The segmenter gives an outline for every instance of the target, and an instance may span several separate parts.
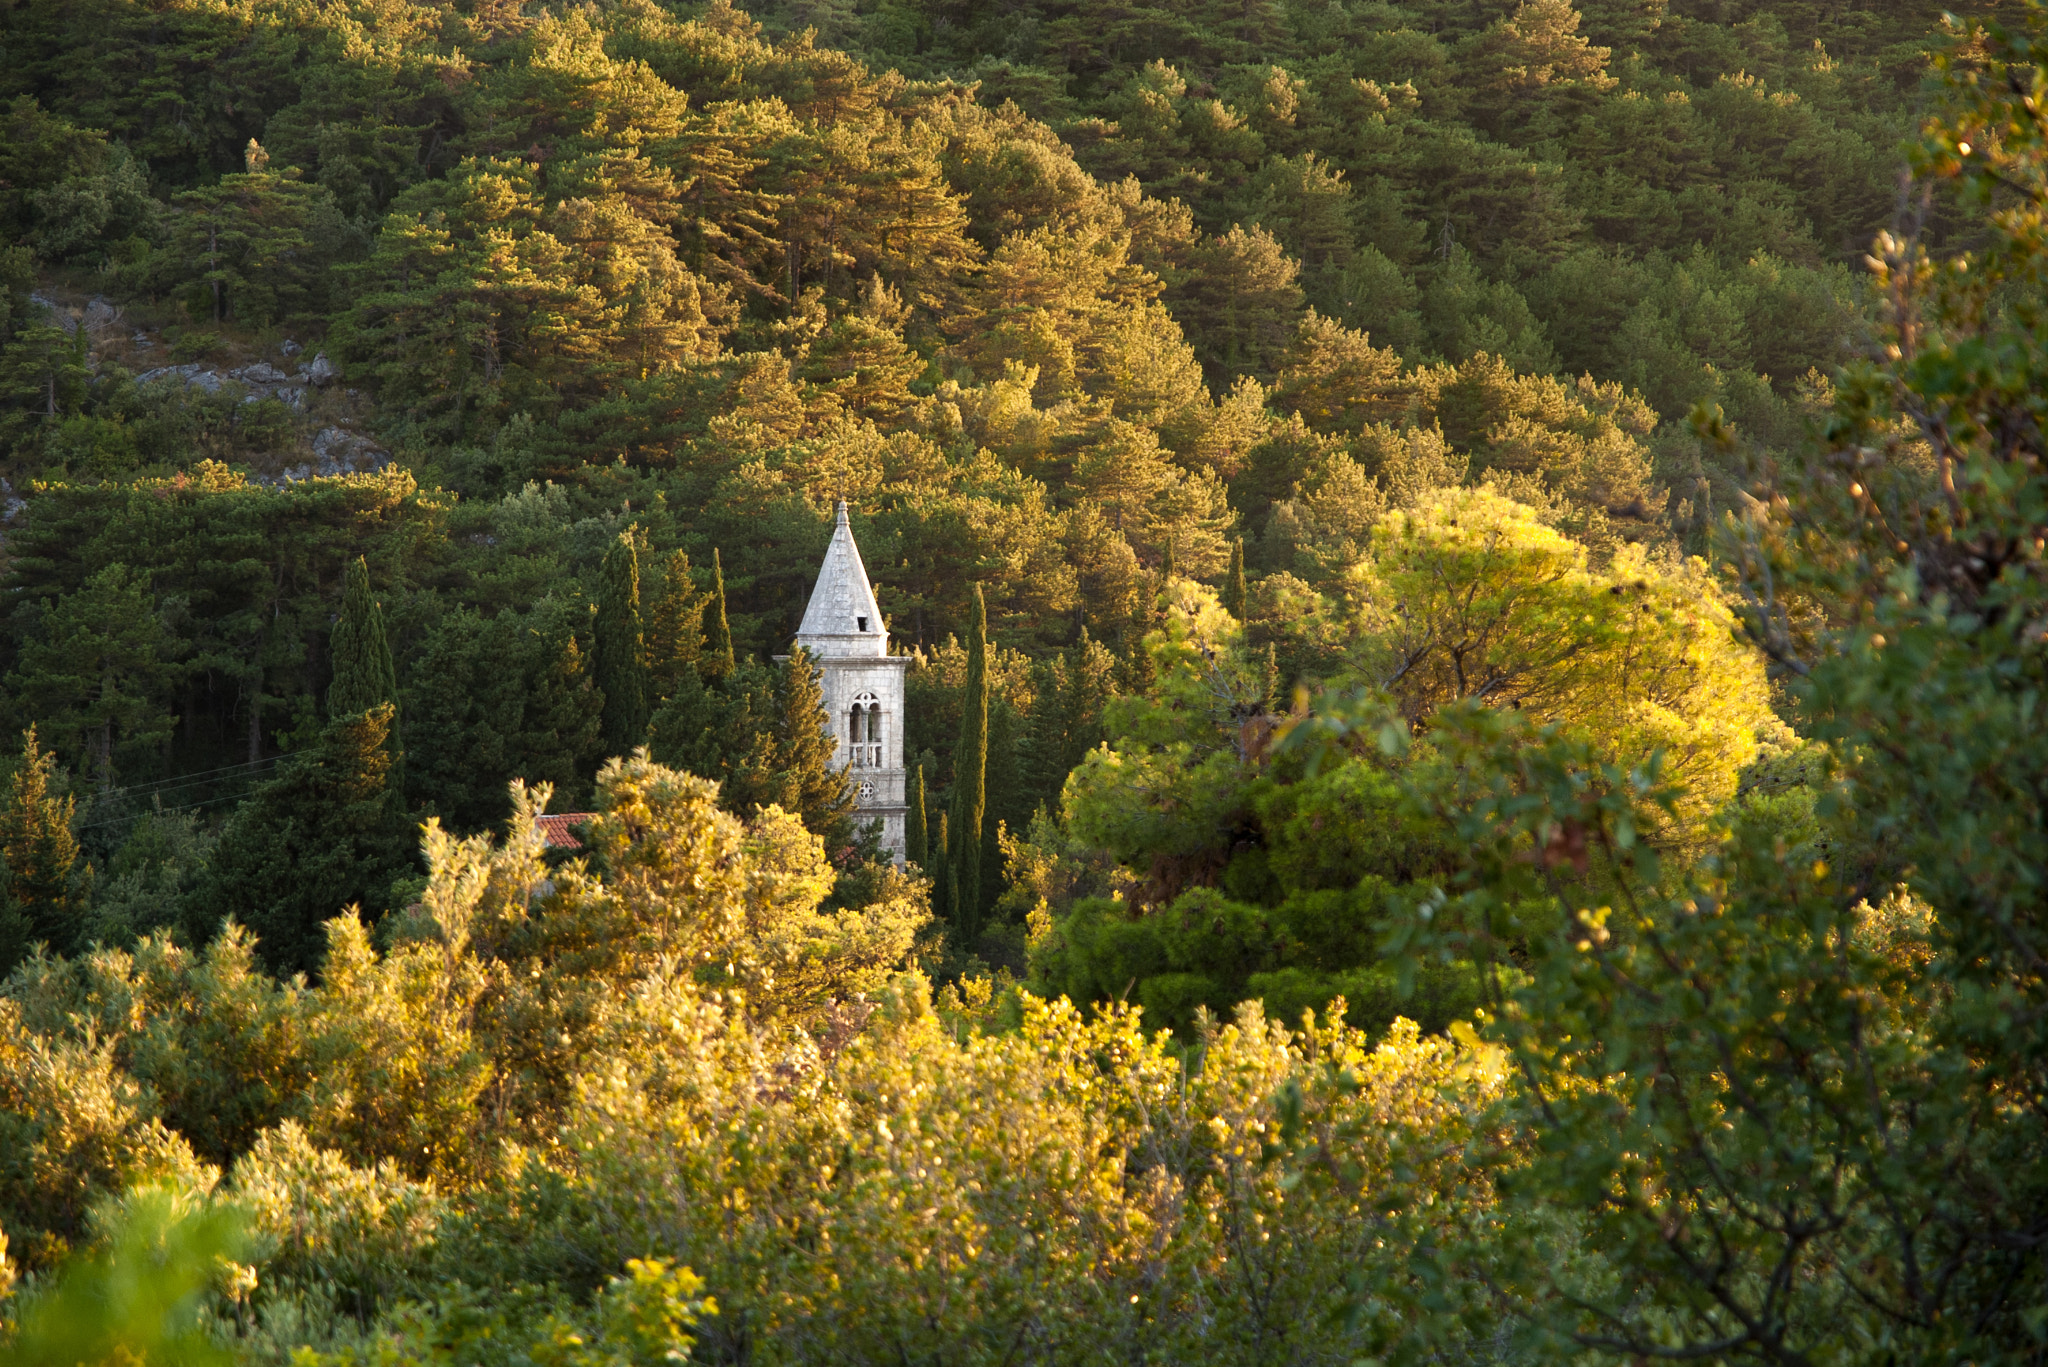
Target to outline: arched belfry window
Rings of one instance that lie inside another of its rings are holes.
[[[847,721],[847,735],[849,747],[849,763],[856,768],[878,768],[883,766],[882,717],[879,700],[870,692],[863,692],[854,699],[849,709]]]

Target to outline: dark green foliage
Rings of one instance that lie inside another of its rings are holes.
[[[151,1177],[243,1193],[265,1233],[212,1297],[223,1352],[339,1367],[361,1357],[682,1362],[698,1288],[648,1252],[697,1263],[721,1301],[706,1358],[792,1361],[2037,1362],[2048,1317],[2041,808],[2043,170],[2039,14],[1986,5],[2023,33],[1971,32],[1924,82],[1936,6],[1804,0],[760,1],[749,5],[0,0],[0,458],[7,480],[0,712],[38,728],[0,819],[0,1224],[37,1275],[102,1235],[105,1256],[6,1304],[17,1353],[63,1363],[178,1358],[180,1346],[46,1335],[35,1293],[96,1334],[130,1303],[197,1305],[170,1260],[230,1251],[146,1215]],[[911,851],[947,924],[910,974],[926,883],[866,859],[807,658],[776,666],[843,498],[910,673]],[[515,776],[596,809],[588,871],[535,855]],[[435,845],[440,874],[422,894],[414,822],[432,814],[463,836],[516,819],[511,848]],[[1340,998],[1379,1042],[1331,1024],[1282,1033]],[[1900,186],[1897,145],[1929,106],[1941,111]],[[1780,683],[1728,629],[1740,601]],[[979,976],[998,964],[1075,1008]],[[75,819],[62,770],[99,789]],[[1284,672],[1309,711],[1275,716]],[[343,378],[289,377],[323,351]]]
[[[1035,675],[1033,706],[1024,723],[1020,773],[1024,814],[1038,806],[1057,811],[1065,779],[1082,757],[1103,740],[1103,709],[1115,690],[1116,661],[1107,649],[1084,632],[1075,646],[1039,661]]]
[[[0,119],[0,222],[0,242],[24,243],[43,259],[99,262],[111,256],[135,257],[148,246],[163,209],[150,195],[146,174],[128,149],[95,130],[83,129],[42,109],[32,95],[15,96]]]
[[[735,668],[733,640],[727,616],[725,583],[720,552],[714,547],[712,589],[703,610],[703,627],[704,643],[700,657],[699,670],[707,680],[720,681],[730,676]]]
[[[193,315],[218,323],[230,318],[259,327],[326,304],[327,267],[344,249],[347,234],[331,195],[322,187],[301,182],[295,174],[270,172],[268,154],[251,138],[245,151],[245,171],[175,196],[168,240],[151,273],[180,294]]]
[[[156,692],[168,670],[169,643],[143,578],[117,562],[94,574],[78,591],[43,609],[36,634],[22,649],[12,683],[26,710],[41,719],[62,748],[90,767],[103,782],[112,781],[116,751],[161,743],[171,733],[172,721]]]
[[[273,488],[208,463],[194,475],[54,487],[34,500],[10,538],[9,688],[33,700],[33,713],[62,721],[82,757],[112,750],[118,769],[200,771],[264,757],[276,732],[316,713],[327,676],[310,668],[331,628],[348,564],[365,555],[403,581],[433,552],[440,508],[402,473],[298,480]]]
[[[74,800],[56,790],[55,756],[40,747],[33,725],[25,734],[23,748],[7,784],[4,806],[0,806],[0,859],[4,859],[4,897],[0,897],[0,976],[11,970],[34,944],[42,943],[58,954],[72,953],[83,944],[84,916],[75,876],[79,847],[72,831]]]
[[[751,661],[721,679],[710,680],[694,674],[686,675],[650,721],[648,744],[652,756],[661,763],[720,782],[728,806],[740,801],[755,756],[773,750],[764,738],[774,728],[776,672]]]
[[[987,775],[989,748],[989,688],[987,671],[986,616],[979,584],[973,589],[966,641],[967,671],[964,687],[961,728],[953,758],[954,774],[951,831],[947,865],[950,894],[949,916],[964,944],[973,945],[981,924],[984,821],[988,804]]]
[[[528,612],[502,612],[488,619],[468,610],[451,613],[430,632],[415,658],[405,695],[408,735],[405,783],[415,803],[436,812],[451,829],[467,832],[493,827],[509,813],[505,786],[514,777],[554,785],[554,810],[574,810],[588,800],[587,784],[602,756],[600,699],[574,628],[581,611],[550,597]]]
[[[204,944],[229,918],[253,930],[263,962],[278,976],[317,972],[325,953],[324,923],[355,906],[372,919],[392,908],[393,883],[416,870],[415,836],[392,784],[391,731],[396,710],[386,704],[330,722],[310,747],[286,757],[277,776],[257,788],[226,827],[206,884],[188,901],[184,921],[192,940]]]
[[[359,555],[348,568],[340,614],[329,642],[334,674],[328,692],[328,715],[340,719],[394,701],[398,689],[381,606],[372,595],[366,561]]]
[[[640,609],[637,550],[630,534],[622,533],[607,549],[600,569],[594,625],[594,680],[603,697],[603,742],[609,755],[624,755],[645,742],[649,715],[648,698],[649,676]]]
[[[692,578],[688,554],[679,550],[664,558],[658,590],[646,611],[644,637],[648,669],[650,707],[657,707],[675,693],[685,676],[699,671],[705,649],[703,625],[707,609],[707,596],[698,591]]]
[[[1145,911],[1135,916],[1130,902],[1084,899],[1031,958],[1035,988],[1079,1000],[1130,997],[1146,1006],[1146,1020],[1190,1034],[1197,1007],[1222,1014],[1247,997],[1259,996],[1275,1019],[1297,1019],[1304,1007],[1320,1011],[1337,996],[1347,999],[1353,1023],[1378,1031],[1403,1014],[1437,1031],[1481,1002],[1479,977],[1471,964],[1431,964],[1421,978],[1382,957],[1382,939],[1402,888],[1426,886],[1447,863],[1443,834],[1408,813],[1400,775],[1352,764],[1309,777],[1288,768],[1241,783],[1210,812],[1201,799],[1189,804],[1186,828],[1159,830],[1146,845],[1115,850],[1119,858],[1150,872]],[[1199,830],[1209,837],[1197,846],[1187,838]]]
[[[913,766],[907,802],[905,857],[908,862],[927,869],[930,856],[929,836],[927,820],[925,775],[922,762]]]
[[[802,650],[771,669],[750,663],[715,682],[688,675],[650,723],[649,750],[656,760],[720,782],[722,802],[732,810],[749,816],[772,804],[799,816],[835,857],[852,848],[858,836],[853,819],[854,794],[845,774],[834,765],[838,748],[824,711],[819,668]]]
[[[739,810],[747,813],[774,803],[801,817],[807,829],[824,839],[829,852],[837,856],[850,848],[855,838],[853,789],[846,775],[836,764],[838,746],[823,706],[821,670],[801,648],[776,668],[769,704],[770,724],[756,734],[753,746],[725,797]]]
[[[131,947],[140,936],[177,931],[181,925],[184,902],[203,884],[219,834],[204,808],[185,811],[163,811],[160,798],[155,809],[143,812],[127,829],[111,858],[95,870],[87,934],[90,941],[121,948]],[[109,821],[110,831],[120,832],[119,824]]]

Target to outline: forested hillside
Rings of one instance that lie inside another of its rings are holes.
[[[22,1362],[478,1363],[1040,1362],[2038,1361],[2045,1319],[2037,728],[2043,511],[2037,372],[2044,159],[2036,8],[1817,0],[1004,0],[605,0],[14,0],[0,16],[0,725],[0,1334]],[[908,671],[909,863],[886,859],[834,765],[813,663],[787,652],[842,500]],[[542,811],[592,813],[571,850],[541,840]]]
[[[1254,644],[1274,648],[1277,698],[1338,672],[1361,630],[1338,601],[1374,520],[1447,483],[1491,483],[1604,562],[1620,544],[1696,551],[1742,475],[1736,448],[1704,448],[1687,418],[1714,404],[1746,442],[1782,449],[1869,331],[1857,260],[1897,207],[1898,144],[1916,109],[1933,11],[1530,4],[1511,9],[1435,4],[1122,11],[772,10],[616,5],[19,4],[4,17],[7,460],[6,704],[75,777],[87,857],[105,880],[138,816],[176,857],[153,868],[186,883],[211,826],[287,753],[318,748],[345,566],[364,560],[397,668],[392,809],[474,831],[505,816],[504,783],[547,780],[579,807],[601,757],[630,750],[698,652],[696,616],[717,554],[737,663],[781,651],[807,596],[835,498],[847,498],[896,639],[926,653],[910,709],[935,805],[949,792],[968,588],[984,593],[995,659],[986,858],[997,895],[996,822],[1019,831],[1097,736],[1102,699],[1144,683],[1157,589],[1167,569],[1218,586],[1241,539]],[[748,810],[767,794],[774,681],[749,670],[655,723],[656,756],[720,778]],[[641,600],[665,604],[651,685],[605,677],[600,562],[622,532],[633,538]],[[357,852],[367,871],[320,896],[396,907],[394,855]],[[117,933],[172,921],[169,894],[110,911]]]

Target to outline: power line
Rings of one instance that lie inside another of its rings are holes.
[[[194,786],[204,786],[208,784],[235,781],[235,777],[224,778],[197,776],[188,776],[180,779],[165,780],[154,786],[123,787],[105,790],[106,795],[111,798],[154,797]],[[273,766],[285,756],[281,755],[256,763]],[[258,772],[253,771],[236,777],[254,778],[259,776]],[[219,774],[225,771],[217,770],[208,772]]]
[[[149,783],[125,786],[114,791],[127,792],[141,791],[165,785],[182,785],[186,781],[257,766],[273,764],[285,756],[281,754],[209,770],[176,775]]]
[[[242,798],[245,791],[233,792],[206,799],[167,806],[161,804],[161,797],[166,794],[219,782],[234,782],[237,777],[252,779],[260,777],[263,766],[274,766],[287,756],[281,754],[268,758],[167,779],[152,785],[109,790],[104,796],[117,799],[146,798],[152,799],[149,810],[164,813],[187,811]],[[78,827],[80,832],[131,822],[148,812],[116,814]]]
[[[122,816],[85,824],[77,829],[81,832],[141,819],[141,815],[156,814],[167,814],[194,810],[221,802],[241,800],[245,795],[241,793],[232,793],[177,806],[152,808],[150,813],[138,813],[131,816]]]

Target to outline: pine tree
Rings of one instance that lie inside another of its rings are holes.
[[[43,735],[90,762],[103,784],[111,782],[115,749],[151,746],[170,736],[175,718],[160,703],[166,673],[167,636],[148,587],[148,576],[114,563],[91,576],[82,586],[62,596],[42,616],[38,631],[24,644],[9,685],[24,713],[41,721]]]
[[[184,928],[195,943],[208,942],[228,917],[257,934],[261,957],[278,976],[316,971],[325,954],[324,923],[355,905],[371,918],[391,907],[394,882],[415,870],[412,836],[393,783],[393,759],[389,743],[395,709],[388,703],[330,721],[314,744],[286,758],[277,776],[260,786],[233,816],[216,851],[207,880],[186,903]]]
[[[1231,559],[1224,595],[1224,606],[1241,625],[1246,619],[1248,598],[1244,567],[1244,540],[1240,537],[1233,541]]]
[[[648,673],[640,612],[637,553],[630,532],[624,532],[607,548],[600,570],[594,631],[596,683],[604,696],[603,739],[608,755],[625,755],[645,743],[649,717],[647,701]]]
[[[923,765],[919,762],[913,769],[907,806],[905,855],[908,862],[924,867],[928,863],[929,853],[925,785]]]
[[[828,851],[839,851],[854,842],[855,794],[845,772],[836,765],[838,745],[824,706],[821,670],[801,647],[783,665],[777,678],[774,747],[775,774],[785,794],[780,804],[801,817],[807,829],[825,841]]]
[[[1169,584],[1177,575],[1177,571],[1174,540],[1169,537],[1165,546],[1161,572],[1162,584]]]
[[[59,799],[52,790],[55,767],[55,754],[41,749],[33,725],[25,733],[20,765],[9,781],[4,806],[0,806],[0,857],[4,857],[4,902],[0,902],[0,976],[6,975],[35,942],[46,942],[55,953],[67,954],[77,950],[81,908],[73,905],[71,881],[79,850],[71,829],[75,801],[68,795]]]
[[[970,945],[979,929],[983,828],[987,804],[986,773],[989,738],[989,701],[986,655],[986,616],[981,588],[977,582],[972,596],[967,643],[967,671],[960,738],[955,754],[954,813],[949,869],[953,877],[952,917],[963,947]]]
[[[713,581],[710,600],[704,610],[704,642],[699,665],[700,671],[707,680],[718,681],[730,677],[735,667],[733,644],[727,616],[726,596],[719,551],[714,548]]]
[[[1103,711],[1113,692],[1117,663],[1114,656],[1084,629],[1074,647],[1043,660],[1036,667],[1031,710],[1026,718],[1019,779],[1025,790],[1021,808],[1043,804],[1056,812],[1067,776],[1104,738]]]
[[[731,807],[737,788],[739,771],[753,751],[759,728],[754,721],[755,694],[765,691],[746,675],[753,671],[743,671],[718,683],[693,674],[684,675],[671,697],[665,699],[650,721],[648,744],[652,757],[660,763],[725,784],[724,801]]]
[[[329,643],[334,673],[327,696],[330,718],[349,717],[394,700],[396,691],[395,670],[380,606],[372,595],[366,561],[359,555],[348,567],[341,610]]]
[[[684,675],[696,673],[704,647],[702,623],[706,614],[706,602],[693,581],[688,555],[677,549],[664,560],[661,588],[646,613],[645,642],[650,688],[649,705],[655,706],[675,694]]]

